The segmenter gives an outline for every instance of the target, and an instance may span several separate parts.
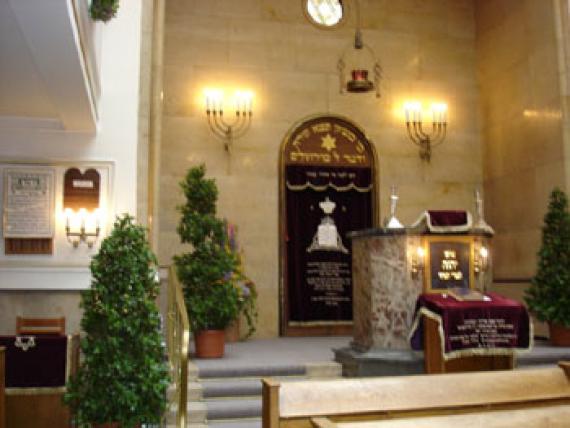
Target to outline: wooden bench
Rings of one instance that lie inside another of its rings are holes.
[[[495,427],[489,420],[494,419],[502,423],[501,428],[527,426],[535,428],[561,427],[559,419],[568,424],[568,412],[570,401],[570,362],[563,362],[558,367],[512,371],[497,371],[374,378],[296,381],[283,383],[270,379],[263,379],[263,428],[334,428],[385,428],[466,427],[472,428]],[[453,418],[468,414],[472,424],[465,424]],[[521,418],[525,420],[532,418],[535,422],[529,425],[520,423]],[[428,418],[444,418],[435,423]],[[482,423],[473,425],[481,417]],[[545,414],[555,422],[550,423]],[[365,421],[375,421],[366,425]]]

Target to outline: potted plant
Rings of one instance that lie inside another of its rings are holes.
[[[564,192],[556,187],[551,194],[547,213],[544,218],[544,225],[542,229],[542,244],[538,254],[539,261],[536,275],[533,279],[531,287],[526,291],[525,299],[530,309],[539,320],[548,322],[550,331],[551,342],[558,346],[570,346],[570,215],[568,211],[568,201]]]
[[[107,22],[115,16],[118,10],[119,6],[119,0],[92,0],[90,6],[90,15],[93,20],[97,20]]]
[[[185,178],[180,184],[186,198],[186,203],[178,207],[182,215],[177,229],[182,242],[191,245],[190,251],[174,258],[178,277],[183,285],[185,300],[196,346],[196,355],[201,358],[212,358],[224,356],[224,329],[238,316],[238,293],[232,278],[237,266],[237,259],[228,247],[223,220],[216,217],[216,205],[218,193],[214,180],[205,178],[205,166],[201,165],[190,169]]]
[[[155,301],[159,292],[155,257],[149,248],[144,227],[134,224],[133,217],[125,215],[116,220],[113,231],[102,243],[99,251],[90,264],[92,279],[91,288],[82,292],[80,305],[84,312],[80,323],[85,335],[81,343],[83,358],[81,367],[68,383],[64,400],[70,407],[78,426],[105,426],[131,428],[144,423],[156,423],[160,421],[167,404],[166,395],[169,379],[161,337],[159,313]]]

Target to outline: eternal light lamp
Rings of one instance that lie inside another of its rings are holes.
[[[420,147],[420,159],[430,162],[432,148],[441,144],[444,140],[446,135],[447,121],[447,105],[443,103],[435,103],[431,105],[432,123],[432,129],[430,134],[426,133],[423,128],[422,111],[422,106],[420,102],[415,101],[413,102],[406,102],[404,106],[407,132],[412,142]]]
[[[342,53],[337,65],[337,69],[339,73],[340,91],[341,94],[345,92],[360,93],[367,92],[375,90],[377,99],[381,96],[380,91],[380,81],[382,77],[382,69],[380,63],[371,47],[364,43],[361,29],[359,1],[354,2],[356,12],[356,29],[354,39],[354,43],[347,47]],[[348,80],[345,75],[345,68],[347,68],[347,61],[349,64],[350,75]],[[372,73],[366,68],[372,63]],[[369,74],[373,74],[373,80],[369,80]]]
[[[207,89],[203,92],[205,96],[206,112],[209,126],[213,133],[224,141],[224,148],[230,154],[233,143],[233,140],[242,137],[248,130],[251,124],[252,113],[253,95],[252,91],[236,91],[233,98],[235,117],[231,123],[226,121],[224,117],[224,94],[222,90],[216,89]]]

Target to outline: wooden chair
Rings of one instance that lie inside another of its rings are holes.
[[[52,335],[54,334],[65,335],[65,317],[53,318],[26,318],[18,316],[16,322],[16,335],[43,335],[48,334]]]

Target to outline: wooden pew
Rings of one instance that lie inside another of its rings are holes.
[[[0,347],[0,428],[5,428],[5,417],[6,413],[5,406],[5,385],[4,387],[5,379],[5,348]]]
[[[314,418],[312,422],[315,428],[503,428],[510,427],[555,428],[568,428],[570,419],[570,405],[557,405],[515,410],[507,410],[491,411],[456,415],[438,416],[411,417],[401,419],[377,421],[336,423],[327,418]]]
[[[501,428],[511,427],[503,422],[532,416],[538,421],[542,421],[540,408],[549,406],[555,420],[566,414],[570,400],[570,362],[564,362],[557,367],[537,369],[497,371],[374,378],[298,381],[281,383],[271,379],[263,379],[263,428],[373,428],[446,427],[451,427],[453,422],[446,424],[419,425],[415,422],[406,422],[405,418],[448,417],[455,415],[467,414],[475,420],[480,417],[488,419],[492,412],[502,423]],[[492,424],[471,425],[455,422],[454,428],[493,427]],[[512,427],[529,426],[535,428],[552,427],[538,423],[529,425],[512,425]],[[529,410],[532,415],[520,416],[525,410]],[[500,415],[496,411],[514,412]],[[390,420],[382,425],[378,424],[383,420]],[[396,419],[402,425],[393,425]],[[363,421],[376,421],[367,425]],[[350,421],[362,425],[349,425]],[[563,421],[569,420],[564,416]]]

